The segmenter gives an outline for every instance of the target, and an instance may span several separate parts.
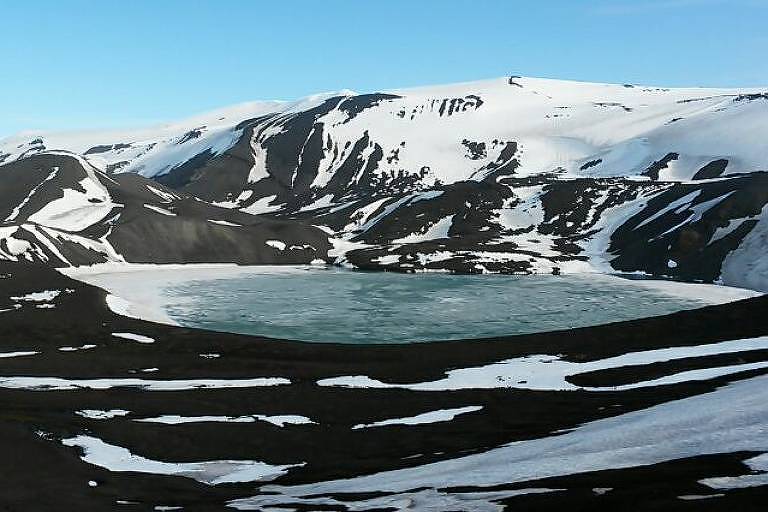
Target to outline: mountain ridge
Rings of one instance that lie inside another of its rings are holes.
[[[760,139],[768,130],[768,88],[720,89],[658,87],[574,82],[513,76],[499,79],[362,94],[323,93],[292,102],[250,102],[158,128],[121,133],[20,136],[0,141],[0,170],[31,156],[66,150],[109,177],[136,174],[215,207],[285,222],[318,226],[328,233],[336,249],[312,257],[367,269],[523,273],[593,271],[639,272],[688,280],[721,281],[732,285],[768,289],[768,273],[754,259],[764,242],[768,148]]]

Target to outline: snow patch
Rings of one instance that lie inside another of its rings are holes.
[[[112,419],[118,417],[127,416],[131,412],[126,410],[121,409],[101,410],[93,410],[88,409],[76,411],[76,414],[80,416],[88,419],[101,420]]]
[[[136,455],[124,448],[109,444],[95,437],[84,435],[79,435],[60,441],[66,446],[79,448],[82,452],[81,459],[90,464],[101,467],[113,472],[131,472],[183,476],[211,485],[228,483],[268,481],[286,473],[290,469],[304,464],[298,464],[275,466],[256,461],[232,460],[193,462],[176,462],[172,463],[156,461]]]
[[[177,216],[177,214],[175,213],[160,207],[154,205],[148,204],[144,204],[143,206],[148,209],[157,213],[159,213],[166,216]]]
[[[114,337],[146,344],[153,343],[155,342],[155,339],[147,336],[137,334],[122,332],[113,332],[112,335]]]
[[[166,415],[155,417],[134,420],[140,422],[155,423],[172,425],[192,423],[210,422],[223,423],[252,423],[258,421],[266,422],[279,427],[283,427],[286,425],[296,425],[315,424],[315,422],[305,416],[293,415],[265,415],[256,414],[235,417],[227,416],[198,416],[188,417],[176,415]]]
[[[410,417],[392,419],[384,420],[368,424],[359,424],[352,427],[352,429],[360,429],[396,425],[417,425],[451,421],[456,417],[460,415],[482,410],[483,406],[468,406],[460,408],[437,410]]]
[[[284,251],[286,249],[286,245],[285,242],[278,240],[266,240],[265,244],[274,248],[280,251]]]

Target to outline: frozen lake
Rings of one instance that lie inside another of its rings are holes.
[[[717,286],[628,279],[597,274],[521,276],[495,275],[406,274],[352,271],[325,267],[148,267],[128,271],[86,274],[76,277],[103,287],[135,304],[133,316],[207,329],[315,342],[374,343],[399,343],[491,337],[571,328],[658,315],[751,296],[754,292]]]

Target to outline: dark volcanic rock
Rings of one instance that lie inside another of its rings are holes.
[[[712,179],[722,175],[729,163],[727,159],[718,159],[709,163],[703,167],[693,176],[693,180]]]
[[[348,97],[338,104],[338,109],[344,111],[348,116],[344,123],[348,122],[365,110],[381,104],[382,102],[399,98],[401,97],[399,96],[391,94],[377,93],[372,94],[365,94]]]

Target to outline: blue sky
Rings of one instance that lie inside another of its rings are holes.
[[[370,0],[194,1],[10,0],[2,3],[3,28],[0,32],[0,138],[20,130],[117,127],[161,122],[244,101],[260,99],[292,99],[316,92],[348,88],[361,91],[473,80],[513,74],[594,81],[644,83],[671,86],[768,86],[768,0]]]

